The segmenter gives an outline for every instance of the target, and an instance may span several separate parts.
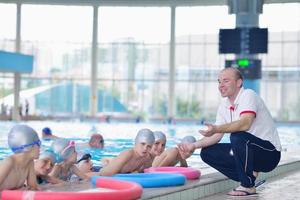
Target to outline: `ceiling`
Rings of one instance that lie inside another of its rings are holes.
[[[64,5],[70,5],[99,6],[150,6],[154,7],[169,6],[204,6],[223,5],[227,5],[227,0],[0,0],[0,3],[16,3],[31,4]],[[300,3],[300,0],[264,0],[264,4],[279,3],[296,3],[296,2]]]

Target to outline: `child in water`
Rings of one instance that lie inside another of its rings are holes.
[[[88,148],[103,149],[104,147],[104,140],[102,135],[98,133],[93,133],[95,134],[92,134],[88,142],[78,143],[76,144],[76,148],[82,149],[84,148]]]
[[[93,172],[93,163],[91,159],[93,157],[88,153],[83,154],[77,161],[77,164],[76,165],[79,169],[81,171],[84,173],[88,173]]]
[[[173,147],[166,150],[159,156],[156,157],[152,164],[152,167],[172,166],[174,166],[178,163],[180,163],[180,166],[183,167],[188,167],[186,160],[188,158],[194,153],[192,152],[190,152],[186,153],[182,151],[177,147]],[[192,143],[196,142],[196,139],[192,136],[186,136],[182,139],[181,143]]]
[[[54,177],[49,176],[49,174],[52,170],[56,162],[55,154],[53,152],[49,151],[45,151],[40,154],[39,159],[35,160],[34,165],[35,172],[38,184],[44,184],[49,183],[54,184],[63,183],[65,182],[61,180]]]
[[[81,154],[77,157],[77,161],[76,165],[80,171],[84,173],[85,174],[90,177],[96,174],[94,173],[99,171],[101,167],[97,166],[93,166],[93,163],[91,154],[87,153],[78,153]],[[81,180],[78,176],[74,175],[71,178],[71,180]]]
[[[23,187],[26,181],[27,185],[27,189],[34,190],[38,190],[38,186],[34,169],[34,159],[37,159],[39,156],[40,147],[41,143],[38,135],[35,130],[30,127],[26,125],[15,125],[8,134],[8,144],[14,154],[1,161],[0,162],[0,191],[7,189],[19,189]]]
[[[75,142],[67,139],[59,138],[54,141],[52,145],[52,151],[55,153],[57,162],[58,162],[53,168],[53,169],[49,175],[62,180],[65,181],[70,181],[71,178],[73,174],[77,175],[81,180],[87,180],[90,178],[89,177],[79,170],[77,166],[75,165],[77,160],[77,153],[75,149]]]
[[[51,139],[57,139],[58,137],[52,134],[52,130],[48,127],[46,127],[42,129],[42,139],[48,140]]]
[[[123,173],[142,172],[146,168],[151,167],[151,162],[152,164],[153,159],[150,153],[152,146],[154,143],[155,139],[152,131],[148,129],[141,129],[137,134],[136,138],[135,139],[135,145],[132,149],[126,150],[121,153],[116,157],[111,160],[108,164],[101,169],[99,174],[103,176],[111,176],[118,173]]]

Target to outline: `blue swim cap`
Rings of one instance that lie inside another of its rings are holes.
[[[51,135],[52,134],[52,130],[48,127],[46,127],[42,129],[42,132],[47,135]]]
[[[14,153],[18,153],[26,151],[28,148],[33,146],[36,145],[40,146],[41,144],[41,142],[35,130],[30,127],[26,125],[16,125],[9,131],[8,136],[8,144],[11,149]]]

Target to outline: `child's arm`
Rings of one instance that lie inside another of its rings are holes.
[[[11,157],[7,157],[7,158],[0,162],[0,169],[1,167],[0,174],[0,186],[5,180],[5,179],[10,172],[13,167],[14,162],[12,158]]]
[[[110,162],[104,167],[100,170],[100,175],[103,176],[111,176],[117,173],[119,173],[123,166],[131,159],[133,155],[133,151],[131,150],[127,150],[129,151],[125,151],[120,154]]]
[[[185,159],[181,159],[179,160],[180,164],[180,167],[188,167],[187,161]]]
[[[72,167],[73,173],[79,177],[83,180],[89,180],[89,177],[81,171],[80,171],[76,165],[74,164]]]
[[[68,183],[55,177],[53,177],[48,175],[43,178],[49,183],[54,184],[64,183]]]
[[[152,166],[154,167],[171,166],[172,166],[176,165],[177,161],[178,149],[176,148],[170,148],[172,149],[168,149],[164,152],[153,162]]]
[[[178,148],[179,151],[178,156],[178,160],[180,163],[180,167],[188,167],[187,160],[186,162],[187,158],[189,158],[192,154],[192,152],[190,152],[180,151],[182,150]]]
[[[49,174],[49,176],[54,177],[58,178],[57,177],[57,176],[60,170],[61,170],[61,166],[58,164],[56,164],[53,168]]]
[[[29,188],[27,189],[32,190],[39,190],[39,189],[36,176],[34,169],[34,161],[30,161],[32,162],[29,165],[29,173],[27,179],[27,185]]]
[[[101,163],[105,166],[105,165],[109,164],[109,161],[110,163],[113,158],[109,158],[105,157],[101,159]]]

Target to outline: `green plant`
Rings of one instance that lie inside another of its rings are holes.
[[[197,102],[193,100],[191,102],[185,101],[179,98],[177,98],[176,103],[176,115],[179,117],[199,118],[200,116],[200,106],[199,102]]]

